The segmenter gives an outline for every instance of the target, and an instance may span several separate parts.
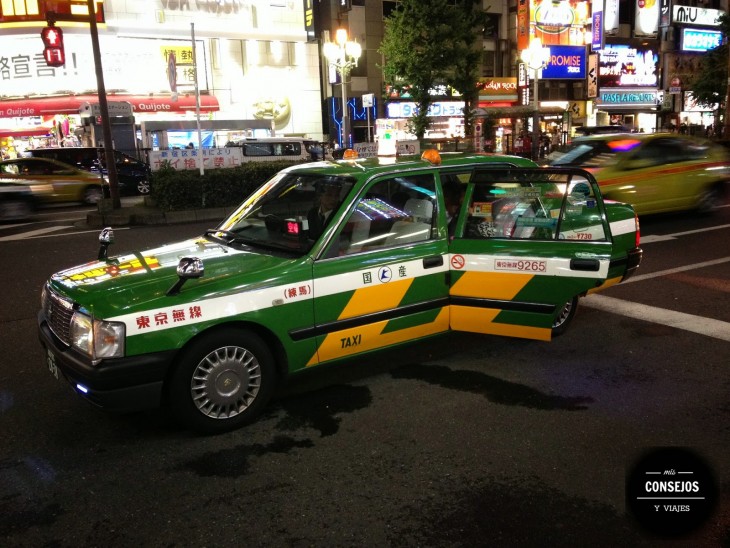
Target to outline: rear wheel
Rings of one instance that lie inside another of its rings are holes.
[[[33,205],[29,200],[17,199],[11,199],[4,201],[0,201],[0,221],[11,220],[21,220],[30,217],[34,211]]]
[[[554,318],[552,328],[552,336],[558,336],[566,332],[574,316],[578,306],[578,299],[577,295],[560,307],[558,312]]]
[[[142,180],[137,182],[137,190],[139,194],[143,194],[143,195],[151,193],[150,192],[150,182],[147,180]]]
[[[84,192],[83,199],[83,203],[93,205],[99,203],[103,197],[103,191],[101,186],[96,185],[92,185],[87,187]]]
[[[231,430],[250,422],[259,414],[273,393],[276,381],[273,357],[268,347],[257,335],[249,331],[228,328],[210,334],[195,342],[186,350],[169,384],[169,402],[174,416],[186,426],[203,433],[216,433]]]
[[[707,213],[711,212],[722,205],[724,196],[723,195],[723,188],[722,184],[716,184],[705,189],[700,195],[697,205],[697,209],[699,213]]]

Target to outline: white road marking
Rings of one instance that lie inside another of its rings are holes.
[[[592,294],[582,299],[581,304],[604,311],[692,332],[730,342],[730,323],[718,320],[641,304],[597,294]]]
[[[623,283],[624,284],[630,283],[673,274],[690,270],[698,269],[725,263],[730,262],[730,257],[725,257],[704,262],[692,264],[656,272],[633,276]]]
[[[72,236],[80,234],[91,233],[98,234],[102,229],[92,229],[94,230],[77,231],[69,233],[57,234],[49,234],[31,237],[31,239],[35,239],[51,237],[55,237]],[[131,227],[114,227],[113,231],[117,232],[123,230],[129,230]]]
[[[6,241],[21,240],[36,237],[53,232],[70,228],[75,228],[71,225],[62,225],[60,226],[54,226],[21,233],[9,236],[0,237],[0,241]]]
[[[665,241],[675,240],[679,237],[683,236],[696,234],[714,230],[730,228],[730,223],[725,225],[721,225],[687,231],[664,235],[656,235],[642,236],[640,240],[640,245]]]

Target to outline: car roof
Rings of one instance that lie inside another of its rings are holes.
[[[517,156],[467,153],[454,153],[442,152],[441,156],[442,160],[441,164],[436,166],[417,155],[390,157],[380,157],[360,158],[353,160],[321,161],[294,165],[285,170],[289,172],[302,173],[309,172],[337,176],[346,176],[361,177],[364,173],[371,176],[383,173],[388,173],[421,169],[446,168],[481,164],[486,166],[503,167],[508,165],[522,167],[538,167],[531,160]]]
[[[711,142],[706,139],[682,134],[664,132],[662,133],[632,133],[596,134],[577,137],[573,138],[572,143],[583,142],[624,140],[631,139],[629,140],[646,141],[653,140],[659,138],[667,138],[667,137],[695,142]]]

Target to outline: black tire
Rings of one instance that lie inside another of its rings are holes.
[[[23,220],[31,217],[35,210],[33,203],[29,200],[23,199],[9,199],[4,201],[0,201],[0,221]]]
[[[226,328],[204,336],[185,349],[169,383],[168,400],[173,416],[184,425],[196,431],[207,434],[225,432],[239,427],[254,420],[266,405],[274,390],[276,382],[274,362],[270,349],[258,336],[249,331],[231,328]]]
[[[697,206],[697,212],[701,214],[707,214],[712,212],[723,204],[724,198],[724,189],[722,184],[716,184],[703,190],[698,199]]]
[[[102,187],[97,185],[91,185],[85,188],[83,196],[83,203],[90,205],[94,205],[98,203],[102,200],[104,196]]]
[[[572,321],[578,307],[578,297],[576,296],[560,307],[554,318],[552,328],[552,336],[555,337],[559,336],[566,332],[569,326]]]

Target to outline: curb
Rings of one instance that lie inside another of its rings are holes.
[[[109,226],[132,226],[159,225],[205,221],[222,221],[232,209],[224,208],[217,208],[194,210],[165,212],[157,211],[148,211],[142,212],[122,209],[103,213],[98,211],[88,213],[84,227],[93,228],[103,228]]]

